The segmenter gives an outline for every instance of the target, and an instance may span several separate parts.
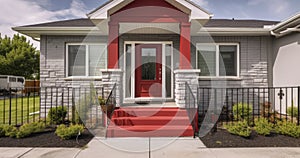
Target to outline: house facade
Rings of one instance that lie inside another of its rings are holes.
[[[189,84],[196,97],[198,87],[256,87],[283,86],[288,83],[292,86],[300,85],[299,73],[291,72],[288,79],[280,75],[290,68],[294,68],[299,65],[296,59],[300,59],[299,51],[299,35],[300,14],[282,22],[259,20],[213,19],[213,15],[196,4],[188,0],[153,0],[149,1],[135,0],[113,0],[104,4],[87,15],[87,18],[61,21],[17,27],[13,29],[40,41],[41,58],[40,63],[40,73],[41,87],[57,86],[62,87],[72,87],[89,86],[91,82],[96,86],[104,86],[105,92],[109,92],[114,84],[117,84],[118,105],[143,101],[155,100],[174,101],[178,107],[184,107],[185,101],[185,81]],[[288,64],[291,60],[292,64]]]

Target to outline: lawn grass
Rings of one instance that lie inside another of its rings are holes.
[[[19,125],[24,123],[29,122],[37,121],[39,118],[39,114],[30,114],[40,110],[40,98],[39,96],[33,97],[26,97],[18,96],[16,99],[16,96],[12,96],[12,98],[7,97],[4,99],[0,99],[0,124],[6,124]],[[9,122],[9,118],[11,118],[10,120]]]

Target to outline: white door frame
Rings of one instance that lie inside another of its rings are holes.
[[[130,98],[126,98],[125,89],[126,88],[123,88],[123,95],[124,101],[146,100],[165,99],[173,99],[174,97],[174,84],[173,63],[173,50],[172,48],[171,51],[171,77],[171,97],[167,98],[166,97],[165,86],[166,88],[166,74],[165,76],[166,70],[166,66],[165,68],[166,62],[166,51],[165,53],[166,44],[170,44],[173,49],[173,42],[171,41],[125,41],[124,44],[124,61],[123,82],[123,87],[127,87],[126,86],[126,55],[126,45],[130,44],[131,46],[131,93]],[[148,97],[136,98],[135,95],[135,45],[137,44],[161,44],[162,46],[162,97]]]

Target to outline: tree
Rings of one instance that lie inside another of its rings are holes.
[[[11,38],[6,36],[3,38],[0,37],[0,74],[3,75],[10,75],[23,76],[27,79],[33,79],[33,74],[38,74],[38,79],[39,77],[39,62],[40,54],[38,50],[32,45],[34,44],[30,44],[29,40],[27,41],[26,37],[18,35],[14,35],[12,39]]]

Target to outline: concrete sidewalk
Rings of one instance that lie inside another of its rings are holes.
[[[187,138],[113,138],[107,139],[96,137],[88,144],[86,148],[81,149],[75,148],[0,148],[0,158],[54,158],[58,157],[69,158],[91,158],[95,157],[126,158],[145,158],[149,157],[154,158],[300,158],[300,148],[229,148],[207,149],[199,139]]]

